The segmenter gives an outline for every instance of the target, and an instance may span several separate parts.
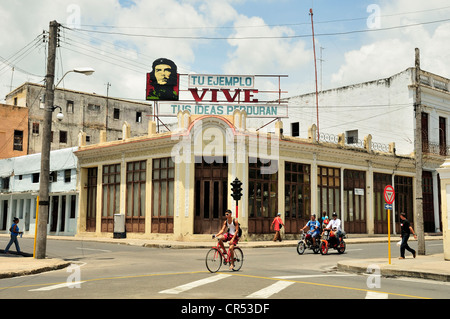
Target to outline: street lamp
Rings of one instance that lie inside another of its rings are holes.
[[[61,107],[53,105],[54,101],[54,93],[56,88],[66,75],[71,72],[81,73],[87,75],[91,75],[95,71],[91,68],[77,68],[66,72],[56,85],[54,85],[54,59],[52,59],[53,63],[49,63],[49,67],[46,78],[46,86],[45,109],[41,155],[40,187],[39,192],[39,216],[37,221],[37,230],[35,235],[36,239],[35,256],[36,259],[45,259],[46,252],[47,232],[47,226],[49,214],[49,185],[50,163],[52,113],[59,108],[59,113],[57,114],[57,118],[60,122],[64,116]]]
[[[89,67],[81,67],[71,70],[67,71],[59,81],[54,87],[55,88],[57,87],[68,73],[73,72],[79,73],[87,75],[92,75],[95,71],[95,70]]]

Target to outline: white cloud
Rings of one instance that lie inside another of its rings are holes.
[[[450,77],[450,65],[444,62],[450,60],[450,44],[448,40],[450,35],[450,23],[441,23],[402,28],[389,31],[379,31],[368,34],[363,44],[357,49],[345,53],[345,61],[331,77],[332,86],[340,86],[387,77],[414,66],[415,48],[420,48],[421,68],[427,71],[441,75],[445,77]],[[423,22],[443,19],[443,11],[426,11],[430,8],[438,8],[443,7],[443,2],[434,0],[425,2],[416,0],[412,1],[399,0],[394,3],[389,2],[381,7],[381,28],[385,28],[398,25],[408,25]],[[411,12],[418,12],[413,14],[407,14]]]

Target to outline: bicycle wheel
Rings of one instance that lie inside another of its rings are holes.
[[[297,246],[297,251],[299,255],[302,255],[304,253],[305,249],[305,243],[302,241],[300,241]]]
[[[238,247],[237,247],[235,248],[234,249],[234,266],[233,271],[239,271],[243,265],[244,257],[242,250]]]
[[[215,248],[211,248],[207,253],[205,261],[207,269],[212,273],[213,273],[217,272],[220,268],[222,263],[222,256],[219,251]]]

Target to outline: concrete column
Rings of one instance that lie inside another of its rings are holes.
[[[442,229],[443,235],[444,255],[444,259],[450,261],[450,159],[447,159],[441,167],[437,169],[440,176],[441,184],[441,198],[442,208],[441,212],[442,216]]]
[[[374,234],[374,206],[373,199],[374,193],[373,172],[373,168],[371,163],[369,161],[368,165],[368,169],[366,177],[367,184],[366,189],[366,201],[367,205],[366,210],[366,221],[367,233],[370,234]]]

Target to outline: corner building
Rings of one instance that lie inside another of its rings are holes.
[[[79,216],[76,236],[112,237],[114,232],[114,214],[124,214],[127,238],[165,239],[185,241],[207,240],[220,229],[225,209],[231,209],[238,218],[243,231],[243,240],[270,240],[273,236],[271,222],[279,211],[286,226],[282,230],[284,238],[297,238],[300,228],[306,224],[312,214],[320,215],[324,210],[330,215],[336,211],[347,233],[387,233],[387,212],[384,208],[383,190],[388,184],[396,188],[396,198],[392,212],[393,233],[399,233],[399,212],[406,212],[410,221],[414,219],[413,203],[415,167],[413,157],[395,155],[393,142],[384,152],[375,150],[369,134],[364,139],[364,145],[346,145],[343,133],[336,142],[318,141],[315,124],[309,128],[308,139],[283,135],[283,121],[277,120],[274,133],[264,133],[253,128],[247,128],[247,113],[236,109],[232,116],[192,115],[187,111],[178,112],[178,128],[173,132],[156,133],[156,122],[150,122],[147,136],[131,137],[129,126],[123,125],[123,139],[86,146],[81,137],[79,149],[75,153],[79,160],[80,176]],[[237,206],[231,195],[231,183],[236,177],[242,182],[243,195]]]

